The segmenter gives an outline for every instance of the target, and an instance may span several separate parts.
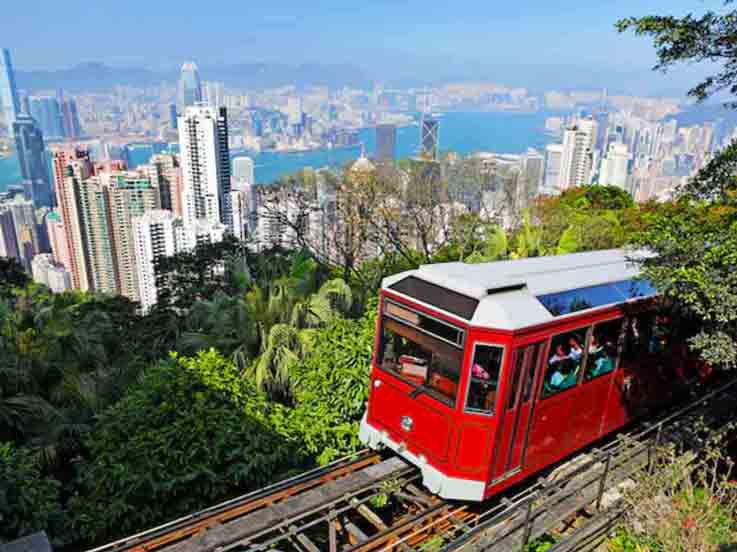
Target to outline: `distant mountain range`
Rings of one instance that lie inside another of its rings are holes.
[[[227,85],[257,89],[290,85],[301,87],[312,85],[326,85],[331,87],[350,86],[370,86],[371,80],[359,69],[350,65],[310,64],[291,66],[280,64],[251,63],[247,64],[208,66],[199,68],[202,80],[222,81]],[[111,67],[101,63],[92,62],[77,65],[68,69],[37,71],[16,71],[16,79],[19,88],[27,90],[44,90],[62,88],[71,92],[108,90],[117,85],[142,86],[156,85],[162,82],[174,82],[178,77],[178,70],[158,72],[142,68],[123,68]]]

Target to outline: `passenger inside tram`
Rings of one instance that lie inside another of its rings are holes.
[[[551,346],[554,353],[549,359],[542,394],[543,398],[570,388],[576,385],[583,360],[583,349],[581,345],[585,340],[585,332],[574,331],[557,336],[553,339]]]

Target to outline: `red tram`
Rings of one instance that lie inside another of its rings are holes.
[[[388,447],[421,469],[425,487],[444,498],[480,501],[531,475],[618,428],[673,393],[687,366],[683,347],[676,347],[667,316],[657,314],[652,285],[638,277],[637,266],[623,250],[604,251],[471,265],[456,263],[428,265],[383,280],[368,407],[361,424],[360,439],[371,448]]]

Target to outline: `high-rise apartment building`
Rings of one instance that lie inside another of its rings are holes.
[[[61,265],[69,270],[72,265],[70,250],[65,227],[62,219],[58,211],[54,210],[46,216],[46,227],[52,253],[53,259],[56,263]]]
[[[16,196],[0,203],[0,212],[9,213],[13,229],[8,228],[5,238],[5,248],[17,254],[6,255],[15,257],[26,269],[30,271],[32,258],[40,252],[37,229],[37,224],[33,202],[24,199],[20,196]],[[15,237],[15,246],[9,243],[13,233]],[[9,223],[6,218],[5,224]]]
[[[9,136],[13,138],[13,125],[20,110],[20,104],[16,86],[15,77],[9,50],[3,47],[0,51],[0,107],[2,110],[4,121],[8,129]]]
[[[185,111],[186,107],[193,106],[203,101],[202,91],[200,78],[197,66],[194,62],[188,62],[183,64],[180,73],[180,77],[178,85],[179,105],[181,112]]]
[[[543,194],[553,195],[560,192],[559,184],[563,151],[563,144],[549,144],[545,150],[545,166],[543,180]]]
[[[396,148],[397,130],[395,125],[391,124],[381,124],[376,126],[376,160],[380,163],[394,163],[396,156]]]
[[[24,191],[26,198],[32,200],[35,206],[39,207],[44,206],[49,207],[53,205],[52,188],[50,181],[43,135],[33,118],[26,114],[19,114],[13,124],[13,133],[15,137],[16,150],[23,180]]]
[[[12,212],[8,209],[3,208],[0,203],[0,257],[12,258],[20,261],[20,252],[18,249],[18,242],[15,230],[15,226]]]
[[[51,254],[39,254],[34,257],[31,264],[31,270],[34,281],[41,283],[50,288],[53,293],[61,293],[71,289],[71,276],[69,271],[63,266],[55,262]]]
[[[421,124],[421,139],[420,143],[421,147],[421,157],[431,160],[437,160],[439,152],[439,125],[438,120],[430,117],[423,117]]]
[[[590,183],[593,158],[593,153],[596,136],[596,122],[592,119],[583,119],[563,133],[563,150],[561,160],[560,176],[558,186],[561,191],[574,187],[584,186]]]
[[[233,224],[230,191],[230,162],[228,146],[227,108],[214,109],[208,106],[189,107],[178,122],[180,151],[184,185],[184,217],[186,225],[192,225],[193,221],[208,221],[211,225],[221,223],[231,232]]]
[[[244,156],[238,156],[233,159],[232,164],[232,176],[234,181],[251,185],[255,185],[255,177],[254,162],[250,157]]]
[[[627,179],[629,172],[629,163],[630,155],[626,144],[618,143],[611,143],[605,157],[602,159],[599,176],[599,184],[618,187],[627,190]]]
[[[221,82],[205,81],[202,86],[202,91],[203,101],[213,108],[223,107],[225,103],[224,84]]]
[[[166,210],[152,210],[132,219],[134,249],[136,256],[136,278],[138,285],[138,297],[143,310],[147,311],[158,302],[158,293],[155,270],[155,263],[158,258],[172,256],[188,248],[189,246],[183,222],[181,218]]]
[[[184,185],[182,172],[179,157],[173,154],[156,154],[151,157],[148,164],[139,166],[137,170],[145,174],[151,181],[154,186],[158,189],[160,196],[160,205],[162,209],[169,210],[179,217],[183,216],[184,202]]]
[[[103,173],[99,177],[105,189],[105,193],[108,231],[112,239],[117,292],[134,301],[139,301],[139,288],[135,260],[132,220],[148,211],[160,208],[160,198],[159,191],[149,178],[140,173],[131,172]]]

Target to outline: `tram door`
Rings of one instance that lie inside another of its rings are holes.
[[[500,480],[512,475],[521,469],[524,462],[535,399],[536,383],[538,379],[540,360],[543,354],[544,341],[516,348],[511,365],[511,370],[507,379],[508,384],[501,416],[502,429],[498,431],[493,463],[492,480]]]

